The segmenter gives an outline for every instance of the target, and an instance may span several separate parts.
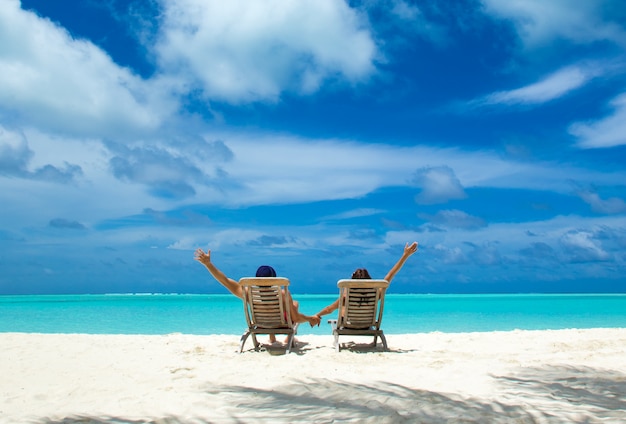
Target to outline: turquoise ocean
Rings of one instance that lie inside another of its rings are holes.
[[[177,333],[203,335],[214,334],[241,334],[245,326],[242,301],[230,295],[193,295],[171,294],[121,295],[43,295],[0,296],[0,332],[116,334],[164,334]],[[383,322],[384,333],[393,334],[431,332],[462,332],[505,331],[517,329],[535,330],[577,328],[626,328],[626,294],[485,294],[467,295],[387,294]],[[306,314],[313,314],[336,299],[336,295],[297,295],[293,296],[299,301],[301,311]],[[300,325],[299,334],[330,334],[330,328],[326,321],[337,314],[323,317],[321,326],[312,329],[308,324]]]

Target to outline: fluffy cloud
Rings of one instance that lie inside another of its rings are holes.
[[[422,191],[415,197],[418,204],[431,204],[444,203],[450,200],[457,199],[462,199],[466,197],[463,187],[451,168],[444,166],[438,167],[431,167],[419,169],[414,175],[413,182],[416,186],[420,187]]]
[[[594,232],[587,230],[573,230],[566,233],[561,237],[560,241],[562,248],[568,259],[572,262],[587,262],[606,261],[610,259],[610,254],[603,249],[600,242],[595,237]]]
[[[186,142],[184,151],[174,143],[170,142],[157,141],[152,144],[131,147],[122,144],[110,142],[106,144],[113,155],[108,162],[114,176],[120,180],[147,185],[152,194],[158,197],[177,199],[184,199],[197,194],[191,183],[196,183],[208,186],[217,186],[222,182],[227,181],[225,175],[219,171],[219,165],[232,160],[233,154],[227,146],[220,140],[209,142],[193,139]]]
[[[27,139],[23,134],[16,132],[7,130],[0,125],[0,175],[27,179],[38,180],[59,183],[67,183],[75,181],[76,178],[82,176],[82,169],[79,165],[65,163],[63,167],[46,164],[33,170],[29,169],[31,160],[35,153],[29,147]]]
[[[340,78],[352,83],[364,80],[375,71],[374,62],[377,48],[366,26],[366,21],[343,1],[325,0],[262,0],[251,2],[236,0],[225,2],[217,0],[162,0],[163,20],[155,51],[161,67],[169,73],[186,75],[196,80],[207,98],[232,103],[277,100],[283,92],[310,93],[317,91],[322,83],[329,79]]]
[[[19,0],[4,0],[0,11],[0,38],[3,46],[0,52],[0,115],[6,110],[11,112],[8,116],[18,124],[24,124],[51,131],[88,136],[110,136],[140,131],[152,130],[158,127],[162,118],[171,112],[175,106],[166,97],[158,97],[167,90],[158,89],[162,82],[154,81],[147,83],[127,69],[120,67],[104,52],[89,41],[75,39],[65,30],[47,19],[40,18],[32,12],[21,10]]]
[[[194,195],[196,191],[186,181],[191,178],[197,179],[202,177],[202,172],[190,163],[183,157],[176,156],[165,150],[157,148],[137,148],[129,149],[123,146],[116,146],[120,154],[110,158],[110,166],[114,176],[119,179],[148,185],[154,195],[169,198],[182,198]]]

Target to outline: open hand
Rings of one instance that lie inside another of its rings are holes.
[[[205,265],[207,265],[211,263],[210,252],[208,249],[206,253],[200,248],[195,251],[194,255],[194,259],[201,263]]]
[[[413,242],[410,246],[407,242],[404,249],[404,251],[405,255],[409,256],[416,252],[418,249],[418,244],[417,242]]]

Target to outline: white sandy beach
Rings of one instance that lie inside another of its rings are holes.
[[[168,423],[325,422],[506,423],[626,423],[626,329],[594,329],[589,330],[525,331],[449,334],[443,333],[388,335],[389,352],[357,347],[335,353],[331,336],[299,336],[298,348],[289,355],[273,355],[268,351],[236,353],[239,337],[235,335],[195,336],[176,334],[160,336],[83,335],[0,333],[0,423]],[[370,342],[364,338],[354,338],[358,342]]]

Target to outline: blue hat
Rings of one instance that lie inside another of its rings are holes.
[[[258,268],[256,272],[256,277],[276,277],[276,273],[274,269],[270,266],[264,265]]]

